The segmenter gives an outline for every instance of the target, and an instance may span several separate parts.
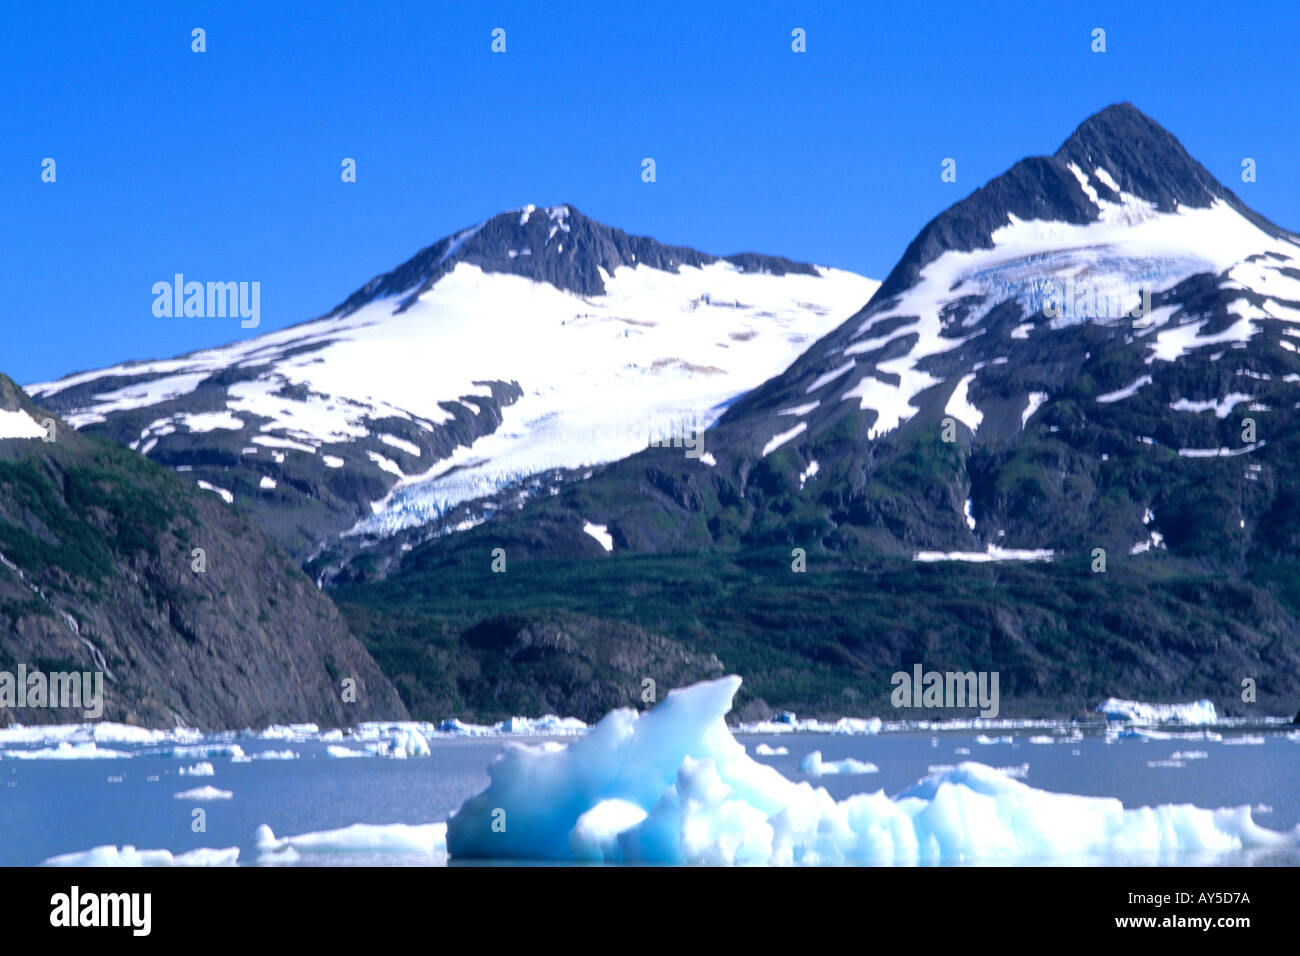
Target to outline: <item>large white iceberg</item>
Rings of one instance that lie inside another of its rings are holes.
[[[1300,829],[1282,834],[1255,825],[1248,807],[1208,810],[1186,805],[1125,809],[1118,799],[1059,794],[1035,789],[992,768],[971,761],[933,774],[892,798],[879,791],[835,801],[825,789],[791,779],[749,757],[723,721],[741,681],[733,676],[674,691],[646,714],[623,708],[607,715],[588,734],[563,747],[540,748],[512,745],[489,767],[490,787],[464,804],[447,822],[446,845],[450,857],[610,862],[832,864],[906,864],[1018,858],[1101,858],[1131,854],[1231,850],[1244,847],[1300,845]]]

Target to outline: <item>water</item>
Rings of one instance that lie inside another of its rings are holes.
[[[506,743],[502,738],[434,738],[430,757],[337,759],[327,755],[325,743],[314,739],[285,741],[240,737],[236,741],[250,757],[269,751],[294,750],[299,759],[234,761],[228,757],[206,757],[216,770],[213,776],[179,775],[199,759],[144,755],[156,745],[110,744],[111,748],[138,754],[130,759],[0,759],[0,865],[33,865],[53,856],[108,844],[181,852],[202,847],[239,847],[241,865],[258,863],[255,830],[266,823],[278,837],[339,828],[360,822],[421,824],[440,821],[490,782],[485,768]],[[839,798],[880,789],[892,795],[938,767],[972,759],[995,767],[1030,766],[1024,781],[1039,789],[1118,798],[1128,807],[1182,802],[1210,808],[1250,805],[1259,824],[1278,831],[1300,825],[1300,742],[1277,729],[1251,732],[1264,743],[1232,745],[1242,735],[1225,731],[1222,739],[1107,740],[1100,732],[1074,741],[1057,734],[1051,744],[1031,744],[1029,738],[1049,733],[1038,730],[989,731],[990,737],[1012,736],[1012,743],[979,744],[975,732],[892,732],[869,736],[817,734],[739,734],[752,755],[758,743],[788,748],[788,755],[756,757],[793,779],[807,779]],[[303,864],[439,865],[443,858],[417,854],[376,855],[369,852],[303,856]],[[812,750],[820,750],[826,762],[850,757],[878,765],[879,773],[808,778],[798,773],[799,762]],[[1219,855],[1209,860],[1163,860],[1157,862],[1300,865],[1300,853],[1290,850]],[[174,798],[175,793],[207,785],[234,792],[233,799],[202,802]],[[1205,759],[1185,759],[1181,768],[1148,765],[1169,759],[1177,752],[1205,752]],[[192,811],[198,806],[206,812],[206,832],[192,832]],[[543,737],[512,738],[537,744]]]

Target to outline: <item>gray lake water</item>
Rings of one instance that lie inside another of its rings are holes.
[[[222,756],[209,757],[214,776],[182,776],[179,771],[198,759],[144,755],[145,746],[112,745],[139,754],[129,759],[0,759],[0,865],[34,865],[54,856],[107,844],[182,852],[201,847],[239,847],[241,865],[258,863],[254,832],[265,823],[280,837],[360,824],[423,824],[444,820],[466,799],[488,786],[487,766],[507,743],[502,737],[430,739],[431,756],[403,759],[330,757],[321,741],[267,741],[241,736],[235,740],[250,757],[264,751],[294,750],[298,759],[237,762]],[[1013,741],[979,744],[975,732],[893,732],[867,736],[813,734],[737,735],[752,755],[758,743],[788,748],[788,755],[756,757],[788,776],[825,787],[836,799],[882,789],[891,796],[929,773],[931,768],[972,760],[996,767],[1029,766],[1024,782],[1043,790],[1119,798],[1128,807],[1174,803],[1211,808],[1250,805],[1260,826],[1286,831],[1300,824],[1300,742],[1285,731],[1264,731],[1262,743],[1232,745],[1234,734],[1225,730],[1222,741],[1122,739],[1109,742],[1100,734],[1039,745],[1028,742],[1046,731],[990,731]],[[879,773],[806,777],[797,772],[801,759],[818,749],[826,762],[850,757],[878,765]],[[428,865],[443,860],[408,854],[337,853],[303,858],[302,863]],[[1219,855],[1212,858],[1158,862],[1297,865],[1300,857],[1290,850]],[[206,785],[233,792],[232,799],[202,802],[175,798],[175,793]],[[1158,765],[1180,751],[1207,753],[1175,767]],[[192,811],[199,806],[206,812],[206,832],[191,831]],[[536,738],[511,738],[536,744]]]

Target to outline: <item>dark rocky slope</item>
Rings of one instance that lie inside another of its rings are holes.
[[[360,720],[404,717],[407,710],[365,649],[353,638],[330,600],[244,516],[140,455],[97,438],[80,435],[59,420],[54,443],[29,438],[0,441],[0,670],[105,671],[103,719],[166,727],[182,723],[207,729],[259,726],[274,722],[313,721],[323,725],[350,725]],[[0,711],[0,723],[82,722],[81,711],[29,708]],[[11,380],[0,376],[0,411],[24,410],[39,422],[47,417]],[[345,678],[356,680],[356,702],[344,703],[341,690]],[[207,570],[194,571],[194,549],[203,549]]]

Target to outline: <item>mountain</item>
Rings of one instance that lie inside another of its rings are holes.
[[[703,437],[704,457],[687,459],[680,448],[648,448],[490,525],[414,549],[387,582],[337,591],[350,616],[379,607],[468,622],[483,606],[461,598],[435,607],[423,597],[502,547],[513,563],[491,588],[493,606],[556,606],[633,621],[713,653],[771,705],[816,707],[830,713],[887,706],[890,673],[920,662],[940,670],[1000,669],[1006,713],[1069,709],[1112,695],[1168,700],[1210,696],[1228,713],[1254,713],[1240,692],[1245,678],[1258,682],[1258,707],[1290,713],[1300,692],[1300,476],[1292,464],[1300,450],[1300,239],[1254,212],[1190,156],[1172,135],[1128,103],[1088,117],[1052,156],[1027,158],[927,223],[865,307],[812,344],[786,370],[732,403]],[[638,577],[656,582],[653,600],[632,584]],[[795,547],[805,549],[808,570],[794,574]]]
[[[343,727],[365,720],[405,717],[405,706],[364,648],[352,637],[334,605],[254,525],[213,496],[136,453],[99,438],[82,435],[36,404],[10,380],[0,375],[0,672],[103,672],[104,719],[161,727],[241,728],[295,720]],[[0,723],[83,722],[82,710],[0,706]],[[355,701],[343,701],[345,678],[355,680]],[[53,441],[45,441],[47,421],[54,421]]]
[[[859,306],[879,284],[845,272],[749,253],[723,259],[614,230],[564,206],[510,210],[443,239],[357,290],[332,312],[314,321],[170,360],[130,363],[31,386],[32,395],[83,431],[123,443],[236,503],[299,562],[311,558],[321,580],[334,577],[360,553],[372,565],[384,545],[388,561],[431,535],[473,525],[536,495],[548,495],[596,465],[630,455],[653,439],[712,422],[727,403],[788,365],[805,348]]]

